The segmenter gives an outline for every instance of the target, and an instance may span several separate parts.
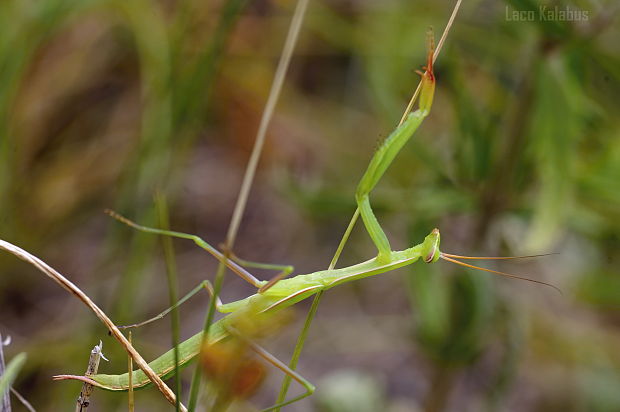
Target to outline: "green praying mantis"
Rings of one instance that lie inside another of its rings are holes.
[[[430,264],[442,259],[453,263],[503,276],[524,280],[548,286],[560,290],[548,283],[507,273],[479,267],[460,261],[464,259],[513,259],[519,257],[472,257],[440,252],[440,231],[434,228],[420,244],[401,251],[392,250],[387,237],[372,210],[369,195],[402,148],[412,136],[430,112],[433,101],[436,80],[433,71],[433,48],[431,40],[428,55],[427,64],[424,68],[418,109],[409,114],[404,122],[389,135],[374,154],[357,187],[355,199],[365,227],[378,252],[376,257],[358,264],[338,269],[330,269],[286,278],[293,271],[292,267],[260,264],[245,261],[223,253],[196,235],[142,226],[112,211],[108,211],[109,215],[138,230],[154,234],[191,240],[226,265],[231,270],[256,288],[256,293],[244,299],[224,304],[217,298],[216,307],[219,312],[230,314],[210,326],[207,342],[212,343],[222,341],[234,335],[238,324],[245,319],[256,319],[278,312],[320,292],[348,282],[388,272],[421,260]],[[249,341],[248,346],[265,360],[287,374],[306,389],[304,393],[263,410],[270,411],[300,400],[312,394],[315,388],[311,383],[253,342]],[[130,375],[126,373],[118,375],[99,374],[87,377],[60,374],[59,379],[75,379],[86,381],[99,388],[112,391],[127,391],[130,387]],[[180,367],[185,365],[200,353],[203,337],[201,332],[178,345]],[[175,371],[174,348],[148,364],[162,379],[171,376]],[[260,281],[247,271],[245,267],[276,268],[281,272],[269,281]],[[140,370],[132,371],[131,386],[135,389],[147,386],[151,380]],[[204,281],[174,306],[179,305],[203,288],[213,296],[213,289],[209,281]],[[152,319],[132,326],[139,326],[160,318],[171,309]]]

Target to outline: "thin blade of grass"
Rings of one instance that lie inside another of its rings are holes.
[[[25,353],[20,353],[13,358],[8,364],[4,372],[0,377],[0,394],[8,394],[6,395],[8,398],[9,389],[26,360],[27,357]],[[9,405],[9,412],[10,412],[10,403]]]
[[[128,381],[129,385],[128,392],[128,412],[134,412],[135,401],[134,401],[133,378],[133,361],[131,357],[132,356],[128,356]],[[128,340],[132,345],[132,333],[130,330],[128,333]],[[177,396],[178,398],[178,393]]]
[[[3,377],[6,367],[4,356],[3,347],[9,344],[10,340],[10,336],[7,340],[6,345],[0,333],[0,377]],[[1,399],[0,400],[0,405],[1,409],[0,410],[10,412],[11,408],[9,392],[5,391],[6,392],[0,392]]]
[[[11,386],[10,391],[22,404],[29,412],[36,412],[36,411],[30,402],[16,390],[12,387]]]
[[[224,260],[219,263],[214,283],[214,295],[211,300],[205,322],[203,339],[207,338],[209,329],[215,313],[215,303],[221,290],[227,261],[234,246],[239,226],[245,210],[249,193],[252,186],[266,137],[266,133],[275,109],[297,40],[307,7],[308,0],[299,0],[296,6],[287,35],[282,53],[279,61],[266,105],[264,109],[252,152],[248,163],[226,237],[224,249]],[[192,380],[188,407],[190,412],[195,409],[198,396],[201,377],[201,371],[200,366],[196,366]]]
[[[174,250],[171,237],[163,236],[161,239],[163,245],[166,267],[170,304],[172,305],[171,314],[172,342],[174,353],[174,390],[176,397],[176,402],[175,407],[177,412],[180,411],[181,380],[179,374],[179,367],[180,317],[177,303],[178,295],[178,278],[177,274]],[[169,230],[169,215],[165,197],[161,192],[157,192],[155,198],[160,227],[165,230]]]

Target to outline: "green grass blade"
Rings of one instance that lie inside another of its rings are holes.
[[[17,375],[25,362],[27,357],[25,353],[20,353],[13,358],[9,363],[6,368],[3,375],[0,378],[0,394],[3,394],[8,391],[11,385],[14,381],[16,379]]]
[[[174,250],[171,237],[163,236],[162,240],[164,251],[170,303],[172,305],[171,316],[172,342],[174,353],[174,390],[176,398],[176,402],[175,407],[177,412],[180,411],[181,380],[179,374],[179,365],[180,355],[179,351],[180,333],[180,317],[177,303],[178,299],[178,278],[177,274]],[[165,198],[159,191],[155,197],[160,225],[164,230],[169,230],[169,214]]]
[[[306,341],[311,324],[314,318],[323,295],[325,291],[320,291],[315,296],[311,307],[295,347],[293,355],[289,364],[289,369],[295,370],[297,366],[302,351]],[[292,379],[289,375],[286,375],[283,380],[279,394],[276,403],[277,404],[284,402]],[[273,412],[279,412],[281,408],[277,408]]]

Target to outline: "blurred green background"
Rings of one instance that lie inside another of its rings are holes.
[[[370,198],[394,248],[410,247],[436,226],[442,231],[442,249],[451,253],[493,255],[558,252],[548,257],[488,266],[553,283],[563,290],[563,297],[549,288],[470,271],[445,263],[416,265],[328,291],[320,307],[298,369],[319,387],[314,396],[286,409],[293,411],[620,411],[620,118],[620,30],[617,1],[557,1],[511,0],[507,1],[465,1],[436,65],[437,93],[431,115],[401,153]],[[120,325],[143,320],[169,306],[162,250],[156,237],[139,235],[101,213],[110,207],[145,224],[154,222],[153,194],[158,187],[167,195],[173,229],[198,234],[215,245],[223,240],[295,3],[282,0],[129,0],[3,0],[0,4],[0,237],[36,254],[78,284]],[[448,1],[311,1],[236,244],[236,253],[246,259],[294,264],[298,275],[326,268],[355,207],[354,190],[376,146],[396,125],[419,78],[413,71],[424,64],[426,28],[442,31],[454,4]],[[91,347],[101,339],[110,362],[100,365],[101,373],[123,373],[127,357],[90,311],[30,266],[3,252],[0,256],[0,332],[13,338],[5,357],[25,351],[29,357],[14,386],[40,411],[71,410],[81,387],[78,383],[51,382],[52,374],[83,374]],[[215,261],[189,242],[175,242],[182,293],[214,274]],[[169,319],[134,332],[135,345],[148,360],[170,348]],[[310,302],[298,304],[296,321],[262,343],[285,362],[289,359]],[[359,223],[339,265],[353,264],[371,257],[376,251]],[[206,293],[182,307],[182,337],[190,337],[201,327],[208,300]],[[258,394],[240,409],[272,404],[282,378],[274,369]],[[126,395],[95,391],[90,411],[126,410]],[[171,410],[154,388],[136,392],[137,411]],[[221,296],[226,302],[254,292],[243,281],[229,274]],[[540,5],[580,11],[581,19],[540,18]],[[535,13],[531,22],[512,18],[514,10]]]

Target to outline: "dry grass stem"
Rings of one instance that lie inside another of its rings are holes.
[[[26,251],[10,243],[0,239],[0,248],[33,265],[56,283],[80,300],[89,308],[93,311],[96,315],[125,349],[139,367],[149,378],[154,385],[165,397],[173,406],[177,401],[174,393],[150,367],[148,364],[135,349],[112,321],[83,291],[57,271],[48,265],[42,260]],[[58,380],[65,379],[80,379],[76,376],[60,375],[53,378]],[[186,407],[182,406],[181,410],[186,411]]]

